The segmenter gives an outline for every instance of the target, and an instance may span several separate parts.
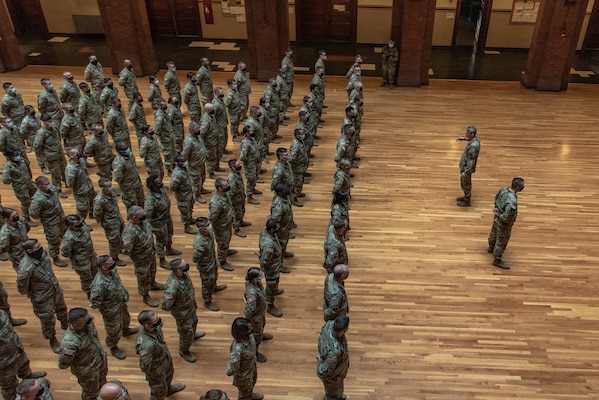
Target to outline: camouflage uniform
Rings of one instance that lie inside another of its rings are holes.
[[[38,378],[34,379],[37,380],[40,385],[40,389],[36,395],[34,400],[53,400],[53,397],[50,388],[51,383],[48,379],[44,378]],[[18,395],[17,394],[16,400],[24,400],[22,396]]]
[[[217,143],[217,166],[219,161],[225,152],[226,147],[228,142],[228,124],[229,122],[227,114],[227,110],[225,104],[221,98],[216,97],[213,99],[213,103],[215,112],[215,118],[217,129],[218,134],[217,135],[218,138]]]
[[[71,161],[68,162],[65,172],[66,178],[66,186],[72,189],[76,204],[76,213],[84,219],[88,216],[88,212],[93,219],[93,202],[96,195],[93,185],[89,177],[86,169],[85,162],[81,157],[75,163]]]
[[[225,105],[227,109],[229,114],[230,126],[231,133],[233,138],[239,136],[239,126],[240,122],[243,117],[242,108],[241,103],[240,96],[237,89],[228,88],[225,99]]]
[[[283,265],[283,252],[276,233],[272,235],[268,233],[265,226],[261,231],[259,239],[259,255],[260,267],[265,274],[266,288],[266,302],[269,306],[274,304],[274,298],[275,294],[278,290],[278,286],[281,266]]]
[[[36,219],[40,219],[43,226],[48,245],[48,252],[52,260],[59,255],[60,244],[63,236],[66,231],[66,227],[64,221],[65,216],[55,188],[48,188],[48,193],[38,189],[33,196],[29,210],[30,216]]]
[[[241,144],[240,162],[242,160],[247,184],[246,189],[247,196],[252,196],[256,188],[257,178],[257,173],[260,157],[261,159],[261,152],[259,146],[254,137],[244,138]]]
[[[234,227],[235,231],[239,230],[242,221],[245,214],[245,201],[246,203],[245,185],[240,171],[231,171],[228,176],[227,180],[231,188],[228,194],[235,213],[235,222]]]
[[[267,114],[263,117],[268,119],[269,133],[265,134],[261,131],[261,146],[263,149],[263,156],[265,156],[265,152],[271,139],[275,136],[278,131],[279,123],[283,120],[279,118],[279,114],[283,109],[283,114],[285,109],[280,99],[276,89],[269,85],[268,85],[264,92],[264,97],[269,97],[269,106],[267,110]],[[246,123],[247,126],[250,122],[251,116]]]
[[[465,199],[470,202],[472,191],[472,181],[471,183],[472,174],[475,173],[478,155],[480,150],[480,141],[478,137],[475,137],[469,141],[464,150],[459,163],[461,188],[464,193]]]
[[[102,109],[98,102],[97,98],[92,94],[83,93],[80,99],[78,110],[78,112],[81,118],[85,123],[89,130],[93,124],[103,124],[102,117]]]
[[[166,188],[162,187],[159,192],[150,191],[146,194],[144,206],[146,215],[156,240],[156,254],[161,259],[165,257],[165,249],[170,249],[172,245],[173,225],[170,209],[170,199],[168,194]]]
[[[218,245],[218,260],[221,266],[227,262],[227,256],[232,233],[231,229],[235,223],[235,216],[233,207],[229,198],[226,194],[222,196],[215,191],[211,199],[209,206],[209,219],[212,223],[215,239]]]
[[[167,92],[170,98],[175,97],[180,101],[181,99],[181,87],[179,79],[175,71],[167,70],[164,79],[164,85]]]
[[[25,255],[25,251],[21,245],[29,238],[27,234],[30,229],[29,225],[24,219],[19,219],[14,226],[11,225],[6,221],[0,229],[0,248],[2,252],[8,252],[9,258],[15,271],[18,271],[19,264]]]
[[[34,258],[26,253],[19,265],[17,273],[17,287],[20,294],[25,294],[30,298],[33,308],[34,314],[40,319],[43,337],[50,340],[56,336],[55,324],[57,317],[61,322],[62,327],[65,329],[68,323],[67,316],[67,307],[64,299],[63,292],[53,271],[51,263],[46,252],[44,251],[40,260]]]
[[[162,93],[160,88],[157,84],[153,83],[150,83],[149,88],[148,96],[147,100],[151,103],[152,108],[154,112],[159,109],[159,105],[160,101],[162,98]]]
[[[210,68],[202,65],[197,71],[196,80],[196,84],[199,88],[201,96],[201,100],[203,105],[212,101],[213,95],[213,87]]]
[[[113,105],[108,112],[106,120],[106,131],[110,134],[112,138],[115,143],[121,141],[126,142],[129,146],[131,145],[130,138],[127,121],[126,117],[124,112]]]
[[[102,90],[99,99],[100,104],[105,114],[109,108],[111,108],[110,102],[113,97],[118,97],[118,89],[112,85],[110,86],[106,85],[108,86],[104,86]]]
[[[159,137],[161,142],[165,165],[170,174],[172,170],[173,160],[175,156],[175,134],[171,123],[166,112],[160,108],[155,111],[155,134]]]
[[[81,223],[78,230],[71,227],[66,231],[61,244],[61,254],[65,257],[70,258],[72,269],[79,275],[81,287],[89,298],[91,285],[95,275],[98,271],[96,264],[96,254],[93,247],[92,239],[90,233],[90,229],[85,223]]]
[[[399,53],[397,47],[390,47],[388,44],[382,47],[382,72],[383,84],[395,85],[395,79],[397,62],[399,58]]]
[[[184,138],[184,130],[183,115],[181,111],[179,106],[174,106],[176,105],[172,104],[167,108],[167,116],[172,127],[173,131],[174,149],[174,153],[173,157],[181,152]]]
[[[123,334],[129,330],[130,320],[130,316],[127,304],[129,297],[128,292],[123,285],[117,270],[113,269],[107,274],[100,272],[96,274],[91,285],[90,302],[91,307],[99,310],[102,315],[106,332],[106,345],[110,348],[116,347]]]
[[[170,311],[171,315],[175,319],[179,336],[179,350],[182,354],[188,352],[193,343],[198,321],[196,310],[197,308],[193,283],[187,272],[184,272],[182,277],[178,278],[172,271],[167,280],[163,299],[161,303],[161,308],[166,311]]]
[[[338,163],[342,159],[347,159],[353,163],[352,145],[351,138],[344,133],[339,136],[334,157],[334,161]]]
[[[156,252],[153,234],[150,225],[146,220],[137,225],[129,220],[122,235],[123,241],[123,254],[128,255],[131,259],[134,265],[138,286],[138,293],[142,296],[146,296],[155,280],[156,272]]]
[[[250,81],[245,71],[237,70],[234,76],[234,79],[238,86],[237,89],[239,95],[240,101],[240,115],[242,119],[245,116],[247,111],[249,108],[249,96],[251,93],[251,86]]]
[[[75,331],[71,326],[67,329],[61,342],[58,364],[59,368],[63,369],[70,368],[73,375],[77,378],[78,382],[82,389],[81,400],[97,400],[100,389],[106,382],[106,378],[108,370],[107,359],[106,354],[101,345],[95,325],[92,321],[84,327],[82,331]]]
[[[239,341],[234,338],[230,348],[230,358],[227,369],[227,374],[233,376],[233,385],[237,387],[239,392],[238,397],[239,400],[251,400],[254,386],[257,380],[256,354],[257,348],[254,337],[251,333],[246,341]]]
[[[29,147],[32,147],[38,130],[41,128],[41,123],[39,115],[30,116],[32,115],[26,115],[22,121],[20,127],[20,135],[22,139],[26,142]],[[41,169],[45,164],[45,159],[42,154],[36,153],[36,157]]]
[[[142,325],[139,330],[136,347],[136,352],[139,356],[140,362],[140,370],[146,374],[146,381],[148,381],[151,391],[150,400],[163,400],[168,393],[168,389],[171,384],[174,373],[174,369],[171,355],[166,344],[161,327],[154,328],[154,332],[147,332]]]
[[[131,110],[135,101],[133,94],[138,91],[138,87],[136,82],[136,78],[134,72],[130,68],[125,67],[120,71],[118,83],[122,88],[128,100],[128,110]]]
[[[2,172],[2,182],[5,184],[11,184],[15,195],[21,204],[21,209],[23,217],[27,220],[29,220],[29,207],[31,203],[31,199],[37,189],[32,180],[30,169],[24,158],[18,161],[8,159]]]
[[[214,116],[205,112],[200,119],[200,135],[204,143],[206,150],[206,160],[207,158],[206,166],[209,173],[212,174],[217,171],[219,160],[217,157],[218,137],[218,127]]]
[[[73,107],[76,113],[77,112],[81,95],[78,85],[72,80],[64,79],[59,89],[59,98],[61,103],[70,103]]]
[[[285,72],[285,79],[288,87],[289,93],[289,99],[291,99],[293,93],[294,85],[294,65],[293,61],[291,57],[285,56],[281,62],[281,67]],[[284,104],[285,108],[288,104]]]
[[[134,125],[137,138],[138,138],[138,144],[144,136],[144,134],[142,131],[142,126],[147,125],[147,121],[143,105],[136,101],[135,100],[130,108],[130,114],[128,120]]]
[[[0,126],[0,152],[4,153],[7,148],[12,147],[16,149],[21,151],[22,156],[26,161],[29,166],[29,161],[26,153],[26,149],[18,127],[15,123],[11,129],[6,129],[4,126]]]
[[[0,310],[0,354],[3,354],[0,358],[0,386],[2,395],[4,399],[15,399],[17,395],[16,389],[19,383],[16,377],[23,378],[28,377],[32,372],[29,364],[29,360],[19,337],[13,328],[9,314],[3,310]]]
[[[199,231],[195,237],[193,247],[193,259],[200,274],[202,285],[202,297],[207,305],[211,303],[218,276],[218,265],[216,259],[214,235],[210,232],[206,236]]]
[[[194,137],[191,135],[187,135],[184,141],[182,155],[189,163],[188,168],[193,184],[193,190],[196,200],[200,197],[206,177],[206,171],[205,167],[206,157],[206,150],[202,140],[200,137]]]
[[[115,156],[105,134],[102,134],[100,138],[94,134],[92,134],[86,144],[83,153],[85,157],[92,157],[97,165],[98,170],[97,174],[102,177],[104,177],[112,180],[112,166]]]
[[[24,105],[21,94],[17,92],[13,93],[8,93],[3,96],[1,103],[1,111],[2,115],[10,117],[18,128],[21,124],[21,123],[25,116],[25,112]]]
[[[352,185],[349,171],[345,171],[338,166],[337,170],[334,175],[333,178],[334,183],[332,193],[334,193],[340,190],[346,190],[350,195]]]
[[[164,175],[164,170],[162,158],[160,154],[160,149],[156,135],[152,135],[149,137],[144,134],[139,143],[139,147],[140,155],[143,159],[147,175],[150,176],[154,175],[159,176],[161,180]]]
[[[117,153],[115,157],[112,165],[114,172],[114,180],[119,183],[119,185],[123,202],[127,210],[133,205],[137,205],[143,207],[144,203],[144,194],[134,156],[132,154],[125,156]]]
[[[501,260],[503,254],[508,244],[510,238],[513,225],[516,220],[518,212],[518,203],[517,194],[509,190],[509,187],[504,187],[498,191],[495,197],[495,209],[497,209],[497,213],[494,217],[493,225],[489,234],[488,239],[489,248],[497,259]]]
[[[329,225],[324,243],[324,261],[323,266],[327,271],[328,273],[332,273],[335,266],[339,264],[348,264],[348,256],[345,243],[345,239],[342,235],[338,235],[335,231],[333,225]]]
[[[343,282],[339,282],[335,280],[334,273],[329,273],[325,279],[324,286],[324,298],[323,302],[324,318],[325,321],[333,320],[338,316],[347,314],[349,310],[348,300]]]
[[[174,194],[181,217],[181,222],[186,226],[193,223],[192,218],[194,202],[192,181],[189,173],[188,172],[188,167],[183,168],[177,165],[172,174],[170,181],[170,189]]]
[[[94,95],[97,101],[99,101],[99,98],[104,79],[103,68],[99,62],[95,65],[90,62],[86,67],[84,73],[84,77],[85,81],[90,83],[93,90]]]
[[[245,305],[244,316],[252,322],[253,330],[252,332],[255,339],[256,347],[258,349],[263,339],[264,327],[266,323],[266,319],[265,315],[267,306],[266,303],[265,290],[259,279],[256,286],[246,280],[244,295]]]
[[[46,113],[50,114],[55,125],[57,128],[59,126],[63,116],[63,112],[61,104],[57,94],[54,89],[43,89],[37,97],[38,109],[41,115],[42,114]]]
[[[123,233],[124,223],[120,213],[116,194],[113,191],[110,195],[106,195],[101,189],[95,198],[93,209],[94,216],[98,223],[100,223],[105,232],[105,235],[108,241],[109,252],[112,259],[117,259],[122,249],[122,243],[121,234]]]
[[[294,185],[292,190],[294,191],[294,198],[297,198],[302,192],[304,181],[304,175],[308,168],[309,162],[309,155],[308,150],[302,140],[295,138],[292,142],[289,151],[289,155],[288,162],[291,166],[294,178]]]
[[[59,129],[55,127],[59,124],[55,123],[50,130],[43,126],[40,129],[37,133],[33,146],[35,151],[44,154],[46,161],[46,167],[50,170],[52,183],[55,186],[60,190],[61,186],[61,180],[65,180],[65,169],[66,165],[63,148],[61,144]]]
[[[278,194],[274,194],[271,205],[270,213],[272,218],[276,219],[280,224],[280,229],[277,233],[277,235],[283,255],[286,251],[292,227],[293,227],[293,213],[290,199],[287,197],[279,196]]]
[[[183,92],[183,102],[186,104],[191,121],[199,122],[201,110],[199,97],[198,95],[198,91],[194,83],[188,82],[185,86]]]
[[[317,375],[323,383],[325,390],[325,400],[335,400],[343,398],[344,386],[344,380],[347,374],[349,367],[349,355],[346,337],[337,338],[333,329],[334,320],[326,322],[322,328],[319,335],[318,345],[319,357],[320,359],[317,366]]]
[[[64,142],[65,147],[70,148],[77,148],[80,152],[84,149],[86,141],[84,135],[83,128],[79,117],[67,112],[62,119],[59,130],[62,138]]]

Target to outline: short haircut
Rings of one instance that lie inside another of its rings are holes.
[[[276,228],[277,224],[279,224],[279,221],[274,218],[269,218],[266,223],[266,227],[267,231],[269,231]]]
[[[512,181],[511,187],[514,189],[522,187],[524,184],[524,179],[519,177],[515,177]]]
[[[142,325],[143,325],[152,319],[152,314],[153,316],[154,312],[150,310],[142,310],[138,315],[138,322]]]
[[[350,321],[349,316],[345,315],[341,315],[337,317],[336,317],[333,324],[333,330],[336,332],[340,332],[348,328],[349,327],[349,323]]]
[[[69,321],[70,322],[80,318],[85,317],[88,313],[87,309],[79,307],[78,307],[70,309],[67,316],[67,317]]]

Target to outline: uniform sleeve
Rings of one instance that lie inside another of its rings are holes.
[[[113,162],[113,171],[114,179],[117,183],[121,184],[123,180],[123,174],[122,167],[118,161],[119,160],[115,158]]]
[[[136,347],[136,352],[138,353],[139,357],[140,368],[142,372],[147,373],[151,371],[151,367],[153,360],[152,348],[149,349],[144,346],[138,343]],[[144,328],[139,328],[142,329]]]
[[[126,74],[124,70],[123,69],[119,75],[119,78],[118,83],[120,86],[124,86],[126,82]]]
[[[29,208],[29,212],[30,216],[36,219],[40,219],[41,206],[41,202],[36,200],[35,198],[34,198],[31,203]]]
[[[36,153],[37,153],[41,152],[45,137],[45,136],[42,132],[40,127],[40,129],[36,134],[36,136],[33,144],[33,148]]]
[[[131,232],[129,228],[129,226],[127,226],[124,231],[122,237],[123,242],[122,253],[129,256],[131,253],[134,245],[134,241]]]
[[[160,304],[161,309],[167,311],[171,311],[174,305],[175,301],[176,288],[173,286],[171,276],[169,276],[163,296],[163,298]]]
[[[3,169],[2,174],[2,180],[4,184],[10,184],[12,183],[10,171],[10,168],[8,164],[6,164]]]
[[[66,234],[65,235],[62,240],[61,245],[61,254],[65,257],[70,258],[72,253],[72,241],[68,238]]]
[[[58,361],[58,367],[61,369],[65,369],[71,366],[77,351],[78,350],[76,345],[67,341],[63,340],[61,343]]]
[[[38,109],[40,112],[42,114],[46,112],[46,108],[47,102],[45,97],[40,95],[38,95],[37,100],[38,105]]]
[[[240,369],[241,356],[240,355],[238,351],[234,348],[233,347],[230,356],[230,358],[227,369],[227,375],[230,376],[235,375]]]
[[[321,360],[318,365],[318,374],[322,377],[326,377],[332,373],[333,373],[337,365],[337,353],[333,351],[329,351],[326,355],[321,355]]]
[[[95,198],[93,204],[93,209],[94,217],[98,223],[102,223],[104,216],[104,212],[101,201],[97,198]]]

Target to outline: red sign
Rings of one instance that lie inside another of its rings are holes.
[[[205,19],[205,24],[214,24],[213,10],[212,5],[212,0],[203,0],[204,15]]]

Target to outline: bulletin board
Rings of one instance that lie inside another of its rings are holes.
[[[510,24],[530,25],[534,25],[536,22],[538,14],[540,7],[540,1],[526,0],[514,0],[510,20]]]

